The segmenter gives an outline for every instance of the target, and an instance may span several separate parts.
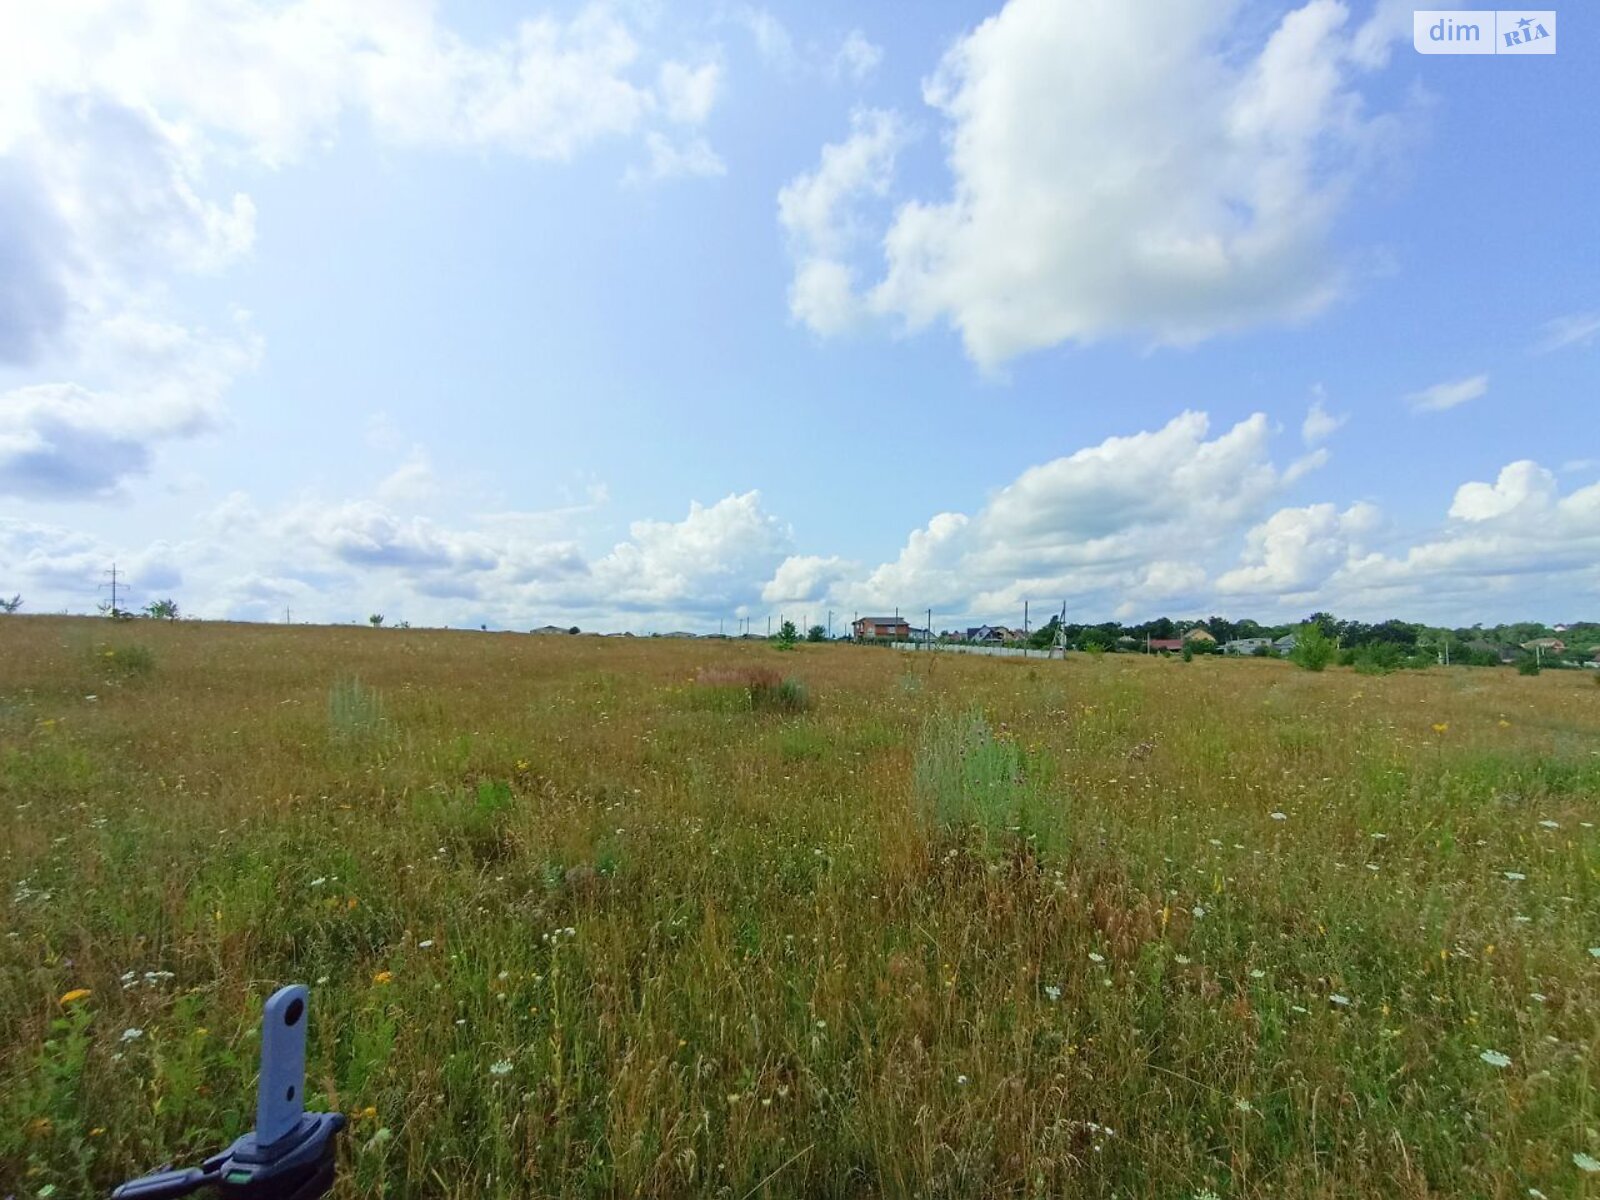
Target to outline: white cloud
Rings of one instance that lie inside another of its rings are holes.
[[[363,119],[386,144],[500,152],[560,162],[607,138],[644,138],[651,177],[720,174],[724,165],[696,128],[719,98],[720,67],[664,60],[640,46],[628,24],[602,6],[588,6],[569,18],[530,16],[500,39],[474,44],[440,22],[429,0],[293,0],[287,3],[193,0],[86,0],[82,4],[0,5],[0,365],[27,368],[30,386],[5,397],[0,486],[34,495],[108,495],[122,479],[148,470],[153,445],[213,425],[236,366],[218,367],[217,340],[167,314],[167,286],[175,276],[219,271],[251,252],[256,210],[246,194],[214,194],[213,165],[243,159],[280,167],[334,141],[348,120]],[[163,360],[166,384],[137,384],[126,376],[152,374],[151,360]],[[234,337],[240,358],[260,353],[254,338]],[[675,142],[664,137],[662,123],[678,128]]]
[[[1451,517],[1468,522],[1488,522],[1519,513],[1547,512],[1554,503],[1559,488],[1553,474],[1532,461],[1522,460],[1504,467],[1495,483],[1470,482],[1459,487],[1449,511]]]
[[[1326,440],[1347,422],[1349,415],[1333,415],[1326,411],[1320,393],[1313,402],[1302,424],[1302,439],[1307,446],[1314,446]]]
[[[851,115],[851,134],[845,141],[824,146],[817,169],[794,178],[778,195],[778,220],[788,236],[797,264],[789,298],[792,316],[824,335],[841,332],[857,323],[865,309],[855,291],[853,268],[846,262],[852,248],[866,233],[855,212],[858,199],[885,196],[892,178],[896,154],[906,141],[906,132],[896,113],[860,108]]]
[[[1486,373],[1459,380],[1439,383],[1405,397],[1412,410],[1420,412],[1448,410],[1466,402],[1482,397],[1488,390],[1488,377]]]
[[[870,41],[860,29],[852,29],[842,41],[830,65],[830,74],[837,79],[848,79],[858,83],[865,81],[881,64],[884,52],[882,48]]]
[[[158,445],[213,430],[222,423],[222,397],[237,375],[255,365],[260,345],[245,325],[229,336],[216,337],[126,314],[99,323],[92,329],[92,345],[81,357],[88,376],[108,381],[102,389],[62,383],[28,385],[0,394],[0,494],[42,500],[105,498],[115,494],[125,482],[149,472]]]
[[[1556,318],[1547,323],[1544,328],[1544,337],[1537,347],[1538,352],[1549,352],[1575,345],[1589,346],[1600,332],[1600,311],[1572,314]]]
[[[779,18],[767,9],[748,4],[740,6],[733,11],[732,18],[746,29],[754,41],[759,54],[770,66],[783,71],[792,71],[799,65],[799,58],[793,39],[787,28]]]
[[[848,576],[856,565],[838,556],[801,555],[788,557],[780,564],[770,580],[762,587],[761,600],[770,605],[792,604],[818,601],[825,596],[830,586]]]
[[[646,135],[646,145],[649,155],[648,163],[642,168],[631,168],[625,177],[627,182],[636,184],[648,181],[663,181],[676,178],[715,177],[726,174],[726,166],[705,138],[696,136],[678,144],[659,132],[653,131]]]
[[[689,124],[701,124],[706,120],[715,104],[720,90],[721,72],[720,64],[709,62],[693,69],[673,60],[662,65],[659,75],[659,90],[666,115],[672,121]]]
[[[1380,515],[1374,506],[1360,502],[1341,512],[1331,502],[1281,510],[1247,532],[1241,566],[1220,576],[1215,583],[1219,593],[1276,597],[1283,594],[1299,594],[1313,590],[1358,550],[1360,538],[1376,529]]]
[[[987,367],[1036,348],[1121,334],[1183,344],[1253,324],[1303,318],[1327,306],[1346,286],[1328,235],[1351,190],[1393,123],[1368,114],[1353,80],[1377,60],[1371,27],[1347,33],[1348,12],[1334,0],[1314,0],[1286,16],[1262,46],[1241,43],[1237,3],[1177,6],[1109,0],[1066,6],[1047,0],[1010,0],[1004,9],[954,44],[925,90],[925,100],[947,119],[952,193],[944,202],[912,200],[900,206],[883,240],[886,272],[864,303],[917,329],[944,319],[959,332],[971,357]],[[797,276],[811,261],[801,248]]]
[[[1293,468],[1279,470],[1270,458],[1271,424],[1259,413],[1212,438],[1205,413],[1184,412],[1159,430],[1111,439],[1027,470],[1000,491],[976,514],[944,513],[912,532],[899,556],[858,579],[836,583],[828,596],[843,608],[931,607],[950,616],[989,616],[1021,610],[1024,600],[1067,601],[1105,613],[1129,603],[1197,602],[1205,595],[1206,561],[1233,540],[1289,482]]]

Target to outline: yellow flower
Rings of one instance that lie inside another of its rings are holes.
[[[1510,728],[1510,722],[1502,718],[1498,721],[1498,725],[1502,728]]]
[[[373,1106],[368,1106],[361,1110],[357,1115],[362,1118],[369,1119],[377,1117],[377,1109]]]
[[[89,1132],[89,1137],[99,1137],[105,1133],[105,1127],[94,1127]]]
[[[41,1138],[49,1136],[53,1131],[53,1123],[50,1117],[38,1117],[29,1121],[26,1127],[26,1135],[32,1138]]]
[[[92,989],[84,988],[75,988],[67,992],[60,997],[58,1003],[63,1006],[69,1005],[92,995]]]
[[[1437,734],[1443,734],[1447,732],[1448,728],[1448,723],[1434,723],[1432,726],[1432,730]]]
[[[372,976],[372,982],[377,985],[384,985],[389,983],[392,979],[392,972],[388,970],[383,970],[376,973]]]

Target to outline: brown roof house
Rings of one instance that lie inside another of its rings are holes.
[[[863,617],[855,620],[852,627],[854,637],[861,639],[906,640],[910,637],[910,627],[907,621],[898,617]]]

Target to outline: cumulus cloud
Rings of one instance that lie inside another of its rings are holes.
[[[780,605],[819,601],[825,596],[831,585],[845,578],[854,570],[856,565],[838,556],[804,555],[792,555],[784,560],[762,588],[761,599],[769,605]]]
[[[363,120],[385,144],[503,152],[538,160],[565,161],[604,139],[641,139],[650,158],[641,178],[720,174],[724,166],[699,131],[719,99],[720,66],[670,59],[641,46],[627,22],[603,6],[588,6],[569,17],[531,16],[500,39],[475,43],[443,24],[427,0],[374,5],[368,0],[209,3],[198,0],[0,6],[0,366],[27,368],[31,386],[0,399],[0,484],[14,494],[103,496],[149,467],[155,445],[211,426],[220,410],[221,393],[214,342],[161,310],[175,276],[220,271],[251,252],[257,212],[249,196],[216,189],[214,165],[243,159],[278,168],[332,142],[348,120]],[[199,392],[187,401],[127,383],[153,353],[167,360],[167,378]]]
[[[945,201],[910,200],[899,207],[882,240],[885,274],[859,302],[916,330],[941,319],[958,331],[970,355],[985,367],[1052,344],[1128,334],[1166,343],[1189,343],[1249,325],[1307,317],[1328,305],[1347,286],[1343,267],[1329,247],[1329,234],[1355,183],[1387,139],[1393,119],[1368,113],[1356,81],[1379,60],[1373,26],[1351,30],[1348,9],[1336,0],[1314,0],[1286,15],[1262,44],[1252,45],[1239,25],[1240,4],[1182,5],[1099,0],[1067,7],[1047,0],[1013,0],[950,48],[923,95],[946,122],[951,194]],[[802,244],[796,251],[796,291],[818,258]],[[826,334],[838,326],[804,306],[795,314]],[[835,256],[821,256],[835,285],[850,269]],[[881,159],[870,177],[881,192],[893,159]]]
[[[1410,394],[1405,397],[1412,410],[1418,412],[1444,411],[1481,397],[1488,392],[1488,377],[1486,373],[1455,381],[1443,382]]]
[[[1360,502],[1341,512],[1331,502],[1281,510],[1247,532],[1242,565],[1221,575],[1215,582],[1219,593],[1274,597],[1311,592],[1359,549],[1359,539],[1377,526],[1381,515],[1374,506]]]
[[[1204,595],[1208,560],[1240,534],[1290,482],[1296,465],[1281,469],[1271,461],[1271,423],[1259,413],[1212,437],[1206,414],[1186,411],[1158,430],[1113,438],[1029,469],[999,491],[975,514],[944,512],[911,533],[899,555],[857,579],[840,580],[828,595],[844,608],[927,607],[953,615],[990,615],[1022,609],[1023,600],[1060,599],[1105,612],[1133,603],[1196,602]]]
[[[148,474],[156,449],[164,443],[213,430],[222,422],[221,398],[235,377],[254,363],[260,348],[246,326],[224,337],[201,334],[176,326],[125,315],[95,325],[93,349],[81,357],[89,375],[116,380],[116,386],[93,390],[76,384],[36,384],[0,393],[0,495],[42,500],[106,498],[116,493],[126,481]]]
[[[779,223],[788,236],[797,263],[789,297],[791,315],[820,334],[836,334],[856,325],[866,310],[855,288],[854,268],[848,262],[853,247],[866,235],[857,212],[859,200],[885,197],[892,178],[896,155],[906,140],[906,129],[897,115],[884,110],[858,109],[851,116],[851,133],[844,141],[824,146],[817,169],[794,178],[778,195]]]
[[[1217,591],[1271,612],[1308,603],[1357,616],[1406,614],[1413,619],[1477,620],[1528,615],[1548,606],[1553,598],[1592,595],[1600,577],[1600,483],[1562,494],[1554,472],[1524,459],[1504,467],[1493,482],[1471,481],[1458,487],[1441,529],[1408,542],[1389,533],[1383,540],[1400,544],[1379,548],[1375,545],[1386,524],[1375,507],[1360,502],[1340,512],[1331,503],[1279,510],[1249,532],[1239,566],[1217,578]]]
[[[1302,439],[1307,446],[1315,446],[1326,440],[1347,422],[1348,414],[1335,415],[1328,412],[1324,406],[1322,398],[1319,391],[1302,423]]]

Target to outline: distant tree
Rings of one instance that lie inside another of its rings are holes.
[[[164,619],[172,622],[179,618],[179,608],[175,600],[168,598],[151,602],[145,607],[144,612],[146,616],[155,619]]]
[[[382,626],[385,618],[382,614],[375,613],[370,615],[368,619],[369,623],[374,629]]]
[[[1036,649],[1045,649],[1054,646],[1061,625],[1060,616],[1056,615],[1051,617],[1049,621],[1031,634],[1029,638],[1029,645]]]
[[[1308,621],[1296,630],[1296,644],[1290,658],[1305,670],[1321,672],[1333,658],[1336,645],[1317,621]]]
[[[8,600],[4,599],[0,599],[0,612],[7,614],[14,614],[19,611],[23,602],[21,595],[17,594]]]
[[[775,644],[781,649],[792,649],[799,640],[798,630],[793,622],[789,620],[784,620],[781,625],[779,631],[774,640]]]
[[[1325,638],[1331,641],[1340,636],[1340,621],[1330,613],[1319,611],[1310,615],[1302,625],[1301,630],[1306,625],[1315,625],[1321,631]]]
[[[580,633],[580,628],[575,625],[568,628],[569,635],[576,635]]]
[[[827,631],[824,625],[818,624],[810,627],[807,633],[806,641],[814,643],[820,643],[826,641]]]
[[[1090,627],[1084,631],[1079,641],[1079,645],[1083,650],[1091,652],[1103,652],[1111,648],[1114,643],[1114,636],[1107,633],[1099,627]]]

